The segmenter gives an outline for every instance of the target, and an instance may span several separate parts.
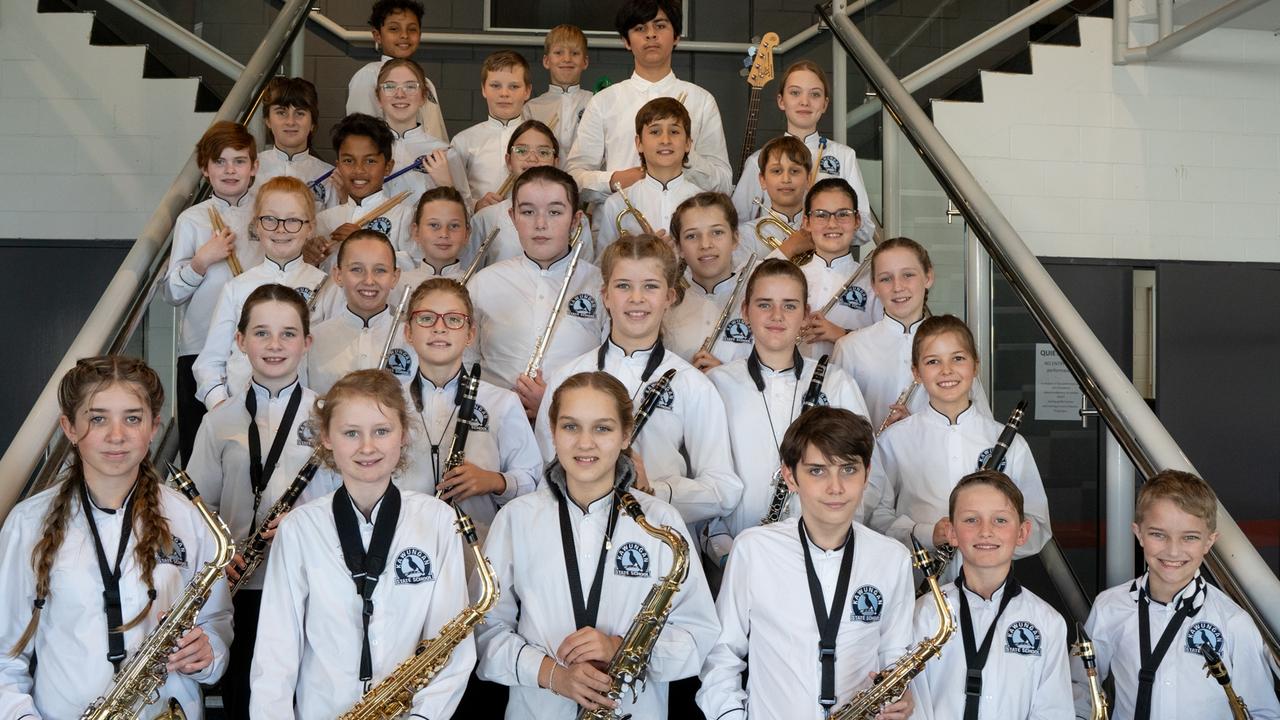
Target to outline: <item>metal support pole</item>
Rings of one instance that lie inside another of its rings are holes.
[[[1217,27],[1270,1],[1271,0],[1235,0],[1227,4],[1149,45],[1138,48],[1126,48],[1125,56],[1128,61],[1149,61]],[[1116,7],[1124,4],[1120,2]]]
[[[1167,37],[1173,33],[1173,14],[1174,16],[1173,0],[1158,0],[1157,7],[1157,17],[1159,36],[1162,39]]]
[[[993,374],[994,329],[992,319],[992,281],[990,259],[975,233],[971,232],[966,223],[964,229],[965,245],[965,320],[976,341],[979,358],[979,379],[989,396],[994,393]]]
[[[305,41],[306,33],[305,29],[299,32],[291,46],[288,58],[285,67],[285,74],[290,77],[305,77]]]
[[[898,151],[899,131],[896,124],[886,111],[882,113],[881,137],[882,141],[882,212],[881,219],[884,237],[891,238],[900,236],[902,222],[900,208],[901,189],[900,189]]]
[[[1105,501],[1105,575],[1107,587],[1113,587],[1129,580],[1134,576],[1135,564],[1134,539],[1130,527],[1134,519],[1136,473],[1122,446],[1110,429],[1104,429],[1104,458],[1105,481],[1103,486]]]
[[[1128,60],[1129,44],[1129,0],[1114,0],[1113,5],[1113,64],[1120,65],[1126,64]]]
[[[845,118],[848,108],[848,83],[847,54],[833,36],[831,43],[833,67],[833,86],[832,99],[835,111],[832,116],[836,118]],[[847,142],[848,123],[837,121],[833,125],[833,131],[832,136],[835,141],[843,144]],[[832,13],[843,16],[846,11],[846,0],[832,0]]]

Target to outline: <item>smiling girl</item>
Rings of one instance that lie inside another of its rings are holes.
[[[420,170],[402,175],[385,186],[389,194],[393,195],[403,190],[410,191],[413,199],[433,187],[451,186],[459,190],[470,208],[471,201],[464,165],[461,157],[443,140],[430,134],[420,122],[422,109],[426,103],[427,82],[422,67],[412,60],[396,58],[386,62],[379,71],[376,93],[383,117],[395,136],[392,154],[395,168],[404,168],[422,159]]]

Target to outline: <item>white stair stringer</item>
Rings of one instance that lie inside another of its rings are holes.
[[[38,13],[36,0],[5,0],[0,3],[0,156],[6,161],[0,164],[0,239],[132,239],[141,230],[214,115],[194,111],[198,80],[194,78],[170,79],[142,77],[146,49],[141,46],[94,46],[89,41],[94,16],[89,13]]]

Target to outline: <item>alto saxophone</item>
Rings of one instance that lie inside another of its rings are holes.
[[[1098,676],[1095,653],[1091,639],[1081,624],[1077,623],[1077,642],[1071,646],[1070,651],[1071,655],[1080,657],[1087,677],[1091,706],[1090,720],[1108,720],[1109,716],[1108,702],[1102,689]]]
[[[652,587],[608,666],[607,672],[610,677],[610,687],[606,695],[619,704],[617,708],[600,707],[594,710],[581,709],[577,720],[629,719],[631,715],[621,713],[621,704],[624,693],[629,693],[633,703],[642,689],[653,648],[670,614],[673,597],[687,577],[689,548],[687,542],[679,532],[668,526],[656,527],[648,522],[638,502],[630,492],[622,492],[618,499],[620,507],[647,533],[667,545],[674,555],[671,570]]]
[[[291,510],[318,470],[320,463],[314,454],[301,469],[291,484],[272,506],[253,534],[243,544],[242,558],[244,566],[236,580],[230,583],[230,591],[233,595],[244,586],[249,578],[261,565],[265,558],[270,542],[264,536],[270,529],[271,523]]]
[[[951,610],[940,587],[938,579],[944,567],[935,561],[925,549],[913,538],[915,566],[926,575],[939,617],[939,627],[934,636],[916,645],[892,665],[879,673],[871,688],[856,694],[850,702],[834,710],[828,718],[832,720],[871,720],[886,705],[897,701],[906,693],[908,682],[921,672],[926,662],[938,655],[955,630],[955,623]]]
[[[791,495],[783,477],[781,467],[775,471],[772,479],[770,500],[765,513],[762,517],[760,523],[762,525],[774,523],[781,519]],[[801,414],[818,403],[829,359],[829,355],[823,355],[818,361],[811,379],[810,385],[806,392],[802,401]]]
[[[235,553],[234,541],[224,522],[206,508],[194,483],[186,473],[170,464],[169,469],[179,490],[190,499],[213,535],[216,545],[214,557],[193,577],[177,600],[170,608],[163,621],[150,632],[129,660],[117,671],[105,693],[91,704],[81,716],[81,720],[131,720],[139,716],[143,708],[159,699],[159,690],[167,678],[166,661],[183,635],[193,627],[198,614],[216,583],[221,580],[224,569],[231,561]],[[166,711],[157,717],[161,720],[185,720],[185,714],[176,700],[169,698]]]
[[[1252,716],[1242,698],[1235,692],[1228,672],[1221,658],[1210,643],[1206,643],[1199,646],[1198,650],[1205,659],[1205,668],[1209,677],[1214,678],[1223,689],[1230,707],[1233,720],[1249,720]]]

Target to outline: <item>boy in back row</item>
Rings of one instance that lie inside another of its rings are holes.
[[[581,87],[582,72],[588,67],[587,38],[581,29],[573,25],[563,24],[550,29],[544,42],[543,66],[550,73],[550,84],[547,92],[529,101],[525,106],[524,117],[541,121],[553,130],[561,147],[568,148],[572,146],[578,124],[593,93]]]
[[[350,82],[346,107],[347,115],[358,113],[376,116],[380,115],[375,85],[382,65],[393,58],[411,59],[417,50],[421,39],[421,27],[424,15],[424,5],[416,0],[377,0],[372,7],[369,22],[375,47],[381,54],[380,59],[366,65],[354,74]],[[425,131],[438,139],[447,142],[449,138],[434,84],[427,78],[424,94],[426,102],[420,112]]]

